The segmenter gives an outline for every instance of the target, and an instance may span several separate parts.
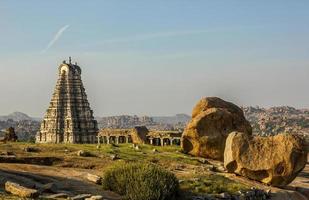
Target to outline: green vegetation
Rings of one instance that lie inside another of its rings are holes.
[[[107,145],[102,145],[98,149],[96,144],[37,144],[16,142],[18,143],[12,143],[0,144],[0,152],[13,152],[17,158],[12,158],[13,162],[32,164],[49,165],[57,167],[66,167],[73,168],[92,169],[99,173],[105,172],[111,166],[115,164],[124,165],[127,163],[143,163],[154,164],[163,168],[175,174],[179,179],[183,180],[180,184],[180,189],[186,193],[196,193],[200,194],[205,193],[211,194],[224,192],[235,193],[240,190],[246,190],[248,187],[235,181],[226,178],[218,173],[214,176],[212,170],[213,166],[209,163],[203,164],[195,157],[181,153],[181,148],[178,146],[163,146],[140,145],[137,151],[131,144]],[[95,156],[92,157],[83,157],[76,155],[79,150],[87,151]],[[38,152],[24,152],[25,147],[37,148]],[[114,161],[111,157],[116,154],[120,158]],[[133,173],[138,175],[138,172]]]
[[[186,191],[191,193],[202,194],[217,194],[225,192],[232,194],[235,194],[237,191],[250,189],[249,188],[249,187],[231,180],[223,176],[213,174],[206,176],[204,175],[198,178],[188,179],[189,180],[184,180],[180,185],[181,190]]]
[[[117,164],[105,171],[103,179],[103,185],[104,189],[114,191],[119,194],[123,195],[126,199],[131,200],[172,200],[176,198],[177,192],[179,187],[177,177],[172,173],[162,169],[154,164],[142,163],[128,163],[126,164]]]

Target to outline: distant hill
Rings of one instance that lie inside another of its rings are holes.
[[[188,121],[192,118],[189,115],[185,114],[177,114],[174,116],[156,116],[152,117],[154,122],[159,123],[161,123],[172,124],[172,125],[180,123],[185,123],[190,122]]]
[[[297,109],[292,107],[286,106],[273,107],[269,108],[251,107],[243,107],[243,110],[247,119],[249,120],[253,128],[253,133],[261,135],[273,135],[284,132],[291,133],[295,133],[303,135],[309,135],[309,109]]]
[[[33,121],[37,121],[37,119],[31,117],[24,113],[20,112],[14,112],[10,114],[5,116],[0,116],[0,121],[8,121],[6,120],[10,119],[14,121],[22,121],[26,120]]]

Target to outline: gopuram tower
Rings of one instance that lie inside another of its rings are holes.
[[[98,130],[97,123],[93,116],[93,112],[90,107],[81,78],[81,68],[76,64],[71,64],[71,58],[69,58],[69,62],[64,61],[59,67],[59,74],[57,83],[49,107],[46,112],[44,119],[41,124],[40,130],[36,136],[36,143],[95,143]]]

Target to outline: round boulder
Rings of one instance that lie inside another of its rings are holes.
[[[224,154],[224,165],[228,172],[232,172],[246,177],[255,180],[274,186],[285,186],[294,180],[297,175],[305,166],[307,162],[307,153],[303,141],[300,136],[288,134],[281,134],[274,136],[267,137],[255,136],[249,136],[243,133],[237,132],[233,132],[228,137],[226,141],[226,146]]]
[[[208,97],[200,100],[194,108],[192,112],[192,119],[187,125],[182,136],[182,148],[184,152],[196,156],[220,160],[223,160],[224,151],[225,147],[225,141],[228,134],[234,131],[240,131],[250,135],[252,134],[252,129],[250,124],[245,118],[242,109],[232,103],[228,102],[216,97]]]

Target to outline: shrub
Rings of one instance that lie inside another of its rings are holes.
[[[160,168],[153,164],[143,163],[129,163],[123,164],[117,164],[110,168],[105,171],[103,178],[103,185],[104,189],[113,191],[119,194],[124,196],[125,199],[132,200],[171,200],[175,199],[178,191],[179,186],[178,181],[174,174]]]

